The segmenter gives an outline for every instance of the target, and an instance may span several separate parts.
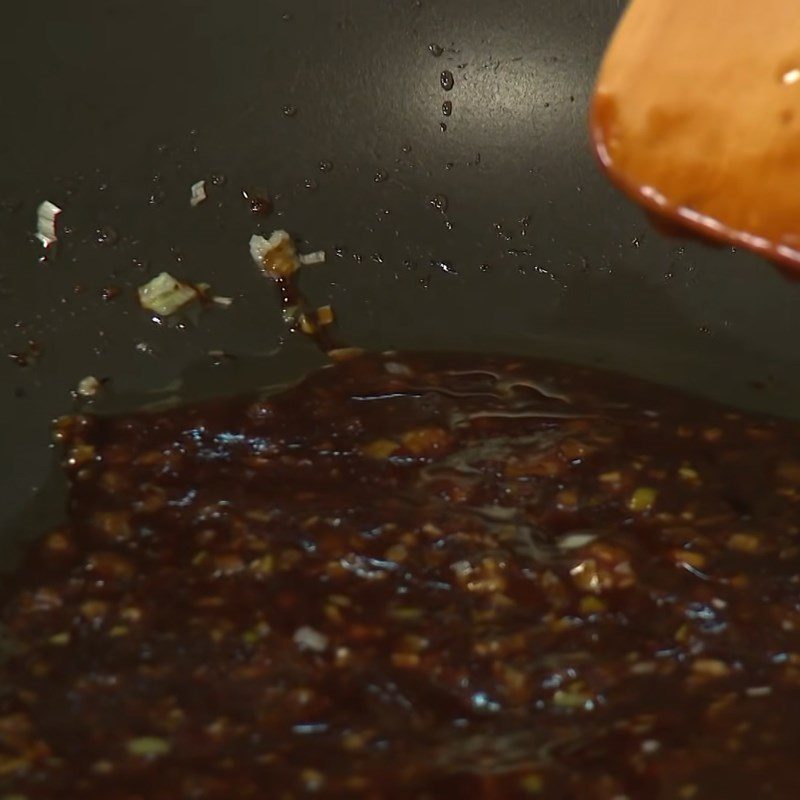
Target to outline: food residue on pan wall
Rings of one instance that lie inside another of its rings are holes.
[[[102,387],[102,382],[94,376],[90,375],[80,380],[75,391],[78,396],[84,398],[94,398]]]
[[[213,303],[224,308],[228,308],[235,302],[232,297],[211,294],[209,285],[205,283],[191,284],[177,279],[167,272],[163,272],[138,288],[138,297],[140,305],[144,308],[162,317],[167,317],[174,314],[195,301],[204,301]]]
[[[275,282],[278,288],[281,302],[281,311],[284,321],[293,330],[297,329],[311,337],[327,352],[338,348],[327,329],[334,321],[334,313],[332,307],[327,305],[314,310],[299,287],[298,274],[302,266],[306,266],[325,263],[326,258],[325,251],[318,251],[304,255],[298,255],[294,241],[286,230],[276,230],[268,238],[257,234],[251,237],[249,245],[251,257],[264,274]]]
[[[178,280],[167,272],[163,272],[138,288],[138,296],[140,304],[145,309],[161,316],[168,316],[200,297],[200,293],[196,287]]]
[[[206,180],[200,180],[193,184],[190,189],[190,203],[191,207],[195,207],[201,204],[207,199],[206,184]]]
[[[36,237],[41,243],[46,248],[58,240],[56,225],[57,217],[62,213],[62,209],[53,203],[46,200],[37,207]]]

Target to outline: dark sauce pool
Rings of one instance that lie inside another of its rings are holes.
[[[790,798],[800,793],[800,510],[800,427],[790,422],[753,417],[629,379],[543,362],[478,356],[391,354],[362,356],[319,372],[278,397],[236,400],[117,418],[78,417],[59,423],[71,485],[67,524],[43,537],[6,593],[0,617],[10,646],[0,672],[0,798],[141,800],[326,797],[381,798],[679,798]]]

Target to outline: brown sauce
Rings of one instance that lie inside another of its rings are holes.
[[[800,426],[740,413],[632,380],[545,362],[479,356],[363,355],[319,372],[279,396],[226,401],[149,414],[64,419],[58,427],[71,487],[67,522],[35,545],[0,607],[4,652],[0,675],[0,797],[18,800],[149,800],[326,797],[378,798],[630,798],[789,798],[800,792],[796,755],[800,746]]]

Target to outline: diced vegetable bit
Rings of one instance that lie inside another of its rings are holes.
[[[219,306],[224,308],[228,308],[233,305],[234,301],[235,300],[231,297],[215,295],[211,297],[212,302]]]
[[[383,460],[388,458],[400,448],[399,444],[393,441],[386,439],[377,439],[361,447],[361,452],[366,456],[374,459]]]
[[[417,608],[401,607],[393,609],[389,612],[393,619],[408,621],[420,620],[425,614],[425,610]]]
[[[299,317],[300,328],[303,333],[309,335],[313,335],[317,330],[315,323],[307,315],[303,313]]]
[[[582,614],[590,615],[603,613],[607,611],[607,606],[605,602],[595,595],[588,595],[581,598],[580,605],[580,610]]]
[[[725,662],[718,659],[708,658],[701,658],[694,661],[692,665],[693,672],[697,674],[709,677],[726,677],[731,674],[731,669]]]
[[[579,682],[569,686],[566,690],[557,690],[553,696],[553,701],[556,706],[567,709],[583,709],[590,710],[593,706],[593,698],[582,684]]]
[[[346,347],[344,348],[336,348],[328,351],[327,355],[334,361],[339,362],[346,361],[362,355],[366,352],[363,348],[353,347]]]
[[[145,736],[132,739],[127,742],[126,748],[131,755],[143,758],[154,758],[165,755],[170,752],[171,746],[169,742],[163,738],[151,736]]]
[[[451,442],[452,437],[446,430],[440,427],[429,426],[410,430],[404,433],[401,437],[402,444],[409,452],[415,455],[426,456],[433,455],[438,451],[447,448]]]
[[[656,490],[650,487],[638,487],[631,496],[628,502],[628,508],[635,513],[643,513],[651,510],[655,504],[658,494]]]
[[[44,201],[37,207],[37,216],[36,237],[42,244],[46,248],[57,240],[56,219],[62,211],[62,209],[50,201]]]
[[[161,316],[169,316],[200,296],[198,290],[194,287],[178,280],[166,272],[162,272],[150,281],[138,288],[139,301],[142,307]]]
[[[299,269],[300,265],[294,242],[289,234],[284,230],[275,230],[268,239],[260,235],[252,235],[250,242],[250,252],[253,259],[260,268],[269,276],[275,278],[285,278],[290,276]]]
[[[328,637],[313,628],[306,626],[302,626],[295,631],[293,638],[296,644],[302,648],[317,652],[324,652],[328,645]]]
[[[707,566],[707,560],[704,554],[700,552],[682,549],[676,549],[671,552],[671,558],[677,566],[685,569],[702,570]]]
[[[731,535],[728,541],[728,548],[743,553],[753,554],[758,552],[760,547],[760,538],[754,534],[745,532],[738,532]]]
[[[326,255],[324,251],[318,251],[307,254],[302,254],[298,256],[300,264],[304,266],[312,265],[324,263],[326,260]]]
[[[562,537],[558,542],[559,547],[565,550],[579,549],[593,542],[597,537],[597,533],[589,533],[573,532]]]
[[[191,207],[196,207],[207,199],[207,193],[205,187],[205,180],[199,180],[191,186],[191,190],[190,203]]]
[[[316,315],[318,324],[324,326],[334,323],[334,313],[332,307],[328,304],[317,309]]]
[[[90,375],[83,378],[78,384],[76,392],[80,397],[87,398],[94,397],[100,389],[102,384],[96,377]]]

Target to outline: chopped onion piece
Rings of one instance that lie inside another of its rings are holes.
[[[252,236],[250,240],[250,252],[253,259],[260,268],[271,277],[275,278],[288,277],[300,267],[300,263],[293,240],[285,230],[275,230],[268,239],[263,236],[257,235]]]
[[[598,534],[594,533],[573,532],[566,535],[559,539],[558,543],[561,548],[566,550],[579,549],[589,544],[598,538]]]
[[[323,263],[326,261],[326,255],[325,251],[318,251],[307,254],[302,254],[298,256],[299,261],[301,265],[311,265]]]
[[[251,238],[249,243],[250,253],[252,258],[259,266],[263,266],[262,261],[263,257],[266,255],[270,248],[270,241],[262,235],[254,234]]]
[[[46,248],[57,240],[56,224],[56,218],[63,211],[58,206],[49,201],[44,201],[37,207],[37,226],[36,237],[42,244]]]
[[[234,300],[232,297],[220,296],[215,295],[211,298],[214,303],[222,307],[227,308],[233,305]]]
[[[199,180],[191,186],[191,192],[190,203],[191,207],[196,207],[207,199],[207,194],[205,188],[205,180]]]
[[[304,626],[297,629],[294,634],[293,639],[298,646],[317,652],[322,652],[328,647],[328,637],[316,630],[308,626]]]
[[[142,307],[161,316],[169,316],[198,297],[198,291],[193,287],[179,281],[167,272],[163,272],[138,289],[139,301]]]
[[[97,394],[101,387],[101,383],[95,376],[85,376],[78,384],[76,391],[80,397],[88,398],[93,397]]]

